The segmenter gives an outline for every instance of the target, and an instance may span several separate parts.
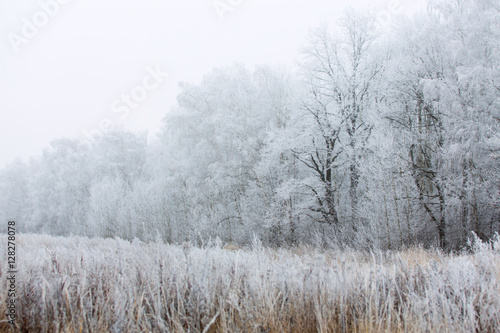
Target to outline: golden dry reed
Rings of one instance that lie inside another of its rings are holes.
[[[80,237],[56,237],[41,235],[18,235],[17,314],[16,326],[9,325],[5,319],[7,293],[0,293],[0,332],[296,332],[500,332],[500,243],[498,239],[488,244],[477,241],[468,254],[452,255],[416,248],[401,252],[374,252],[370,253],[323,251],[310,248],[268,250],[257,245],[250,249],[223,248],[220,243],[200,248],[185,244],[180,246],[126,241],[118,239],[91,239]],[[3,259],[0,266],[0,292],[6,288],[6,268]],[[5,257],[6,239],[0,234],[0,256]]]

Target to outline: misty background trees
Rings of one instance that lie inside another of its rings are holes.
[[[210,238],[218,237],[227,242],[249,243],[256,234],[265,245],[288,246],[300,243],[363,248],[398,248],[414,244],[452,249],[463,246],[473,231],[482,239],[490,239],[500,228],[500,2],[495,0],[432,1],[427,11],[381,31],[370,13],[348,10],[337,27],[322,26],[311,30],[295,69],[260,66],[251,71],[240,65],[215,69],[198,84],[182,83],[177,106],[166,114],[158,140],[148,144],[145,133],[134,133],[118,128],[94,136],[93,140],[58,139],[40,156],[26,161],[16,160],[0,172],[0,212],[2,220],[18,220],[20,231],[112,237],[129,239],[206,242]]]

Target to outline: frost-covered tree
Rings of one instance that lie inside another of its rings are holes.
[[[289,184],[301,177],[301,167],[290,148],[295,137],[292,122],[298,111],[298,104],[300,93],[295,75],[286,69],[274,69],[262,66],[257,69],[255,74],[263,110],[268,120],[263,138],[263,145],[258,162],[254,167],[256,177],[250,184],[245,201],[246,215],[252,231],[262,239],[274,245],[295,244],[304,237],[304,223],[300,219],[301,214],[299,202],[300,197]]]
[[[31,176],[30,173],[31,172],[29,164],[20,159],[16,159],[11,163],[7,165],[4,169],[0,171],[0,218],[4,221],[29,221],[30,217],[31,207],[29,181]],[[24,223],[19,225],[22,231],[26,231],[35,226]]]
[[[260,94],[255,77],[240,65],[227,68],[217,69],[205,77],[199,85],[183,84],[178,99],[180,108],[171,112],[165,119],[161,140],[166,151],[166,160],[172,170],[176,170],[176,174],[172,175],[178,183],[178,191],[176,195],[182,203],[179,207],[195,234],[214,235],[223,234],[225,239],[232,241],[249,239],[251,235],[246,235],[244,208],[248,205],[245,201],[246,191],[250,182],[256,180],[254,168],[259,159],[259,153],[270,116],[263,111],[267,110],[262,107]]]
[[[495,210],[490,209],[494,196],[486,170],[491,170],[491,159],[484,144],[493,133],[494,118],[498,111],[498,51],[498,30],[494,23],[498,14],[492,5],[481,1],[465,0],[453,2],[433,2],[425,17],[421,16],[400,29],[398,35],[400,48],[396,53],[391,69],[392,91],[389,95],[392,112],[387,115],[393,126],[399,132],[398,139],[402,150],[399,156],[406,164],[405,170],[412,176],[414,185],[410,193],[420,212],[415,217],[421,225],[421,235],[429,243],[436,233],[440,247],[450,247],[464,243],[472,230],[488,239],[497,228]]]
[[[33,209],[31,218],[40,227],[41,231],[60,235],[77,234],[86,231],[86,217],[91,179],[88,148],[80,144],[79,140],[71,139],[59,139],[52,142],[50,149],[46,149],[34,169],[33,178],[30,183],[30,190]]]
[[[312,32],[305,50],[305,55],[302,65],[307,94],[302,103],[302,107],[305,113],[300,126],[304,126],[301,144],[293,149],[298,159],[311,170],[314,177],[313,182],[307,185],[315,198],[316,203],[310,209],[315,213],[311,218],[327,224],[339,230],[340,225],[351,228],[346,232],[356,232],[360,217],[358,214],[360,170],[366,151],[366,147],[372,131],[371,114],[377,101],[376,88],[381,69],[381,64],[374,49],[375,39],[372,16],[349,9],[345,15],[339,30],[334,36],[324,26]]]
[[[454,221],[450,228],[454,235],[451,241],[464,243],[472,230],[483,239],[491,238],[495,231],[499,231],[498,200],[498,184],[492,172],[495,163],[486,144],[495,133],[496,120],[500,114],[499,86],[500,80],[500,27],[498,23],[500,16],[498,1],[483,1],[464,0],[451,3],[436,1],[433,6],[440,16],[445,37],[448,41],[448,53],[453,54],[446,63],[448,69],[445,73],[441,105],[447,114],[446,123],[448,137],[446,143],[447,148],[444,154],[444,172],[450,176],[446,180],[447,195],[450,201],[447,206],[449,219]]]
[[[440,181],[439,167],[441,163],[440,154],[443,148],[446,133],[443,122],[443,112],[439,104],[439,92],[437,88],[442,80],[444,71],[442,40],[437,32],[438,27],[427,18],[423,22],[417,20],[412,24],[405,27],[400,31],[401,39],[399,53],[395,56],[391,73],[391,90],[389,95],[392,112],[387,115],[392,124],[400,133],[398,137],[401,147],[400,158],[406,162],[405,168],[412,178],[415,199],[422,210],[423,214],[419,215],[419,219],[430,220],[433,228],[437,229],[440,246],[445,246],[446,238],[446,222],[444,189]],[[430,227],[426,225],[425,230]]]
[[[133,193],[136,189],[135,184],[141,179],[146,159],[147,138],[145,134],[136,134],[119,129],[113,129],[103,133],[94,139],[92,143],[92,157],[88,161],[92,167],[92,185],[89,190],[88,224],[95,230],[100,230],[99,235],[109,237],[118,236],[129,239],[136,237],[144,238],[144,221],[135,219],[133,199]]]

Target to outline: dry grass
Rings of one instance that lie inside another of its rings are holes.
[[[18,240],[18,327],[11,327],[4,322],[0,323],[0,332],[279,332],[500,332],[500,241],[493,245],[478,243],[473,254],[461,256],[449,256],[416,248],[396,253],[378,253],[334,252],[302,248],[291,250],[267,250],[257,246],[250,250],[229,251],[217,246],[200,249],[186,244],[178,246],[75,237],[64,238],[35,235],[19,235]],[[6,292],[0,295],[0,313],[5,314]],[[5,258],[5,237],[0,237],[0,255]],[[5,277],[1,275],[0,290],[5,290]],[[6,271],[3,265],[0,274]]]

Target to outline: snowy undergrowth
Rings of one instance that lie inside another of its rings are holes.
[[[305,248],[274,250],[262,248],[257,244],[249,250],[228,251],[217,245],[201,248],[126,241],[118,239],[90,239],[82,237],[56,237],[41,235],[19,235],[17,242],[17,259],[18,327],[14,329],[4,322],[0,323],[0,332],[296,332],[500,332],[500,239],[488,244],[476,240],[470,253],[457,256],[419,249],[391,253],[387,252],[364,253],[323,251]],[[0,271],[0,290],[6,290],[6,265],[3,259]],[[6,291],[0,294],[0,313],[5,314]],[[5,259],[6,237],[0,237],[0,255]]]

